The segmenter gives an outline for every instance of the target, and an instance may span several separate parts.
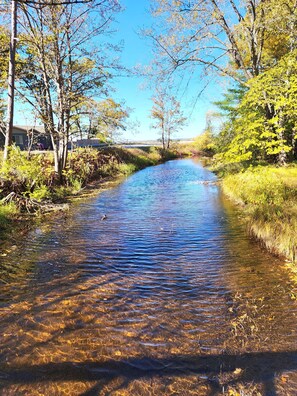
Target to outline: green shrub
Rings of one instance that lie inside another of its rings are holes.
[[[36,199],[34,200],[40,201],[51,198],[51,192],[48,186],[42,185],[36,189],[31,193],[29,195],[31,199]]]
[[[21,151],[18,147],[13,146],[10,150],[9,159],[0,167],[0,175],[3,191],[3,195],[12,191],[28,196],[30,196],[36,190],[40,189],[44,191],[45,187],[52,181],[52,168],[48,165],[48,161],[43,154],[39,155],[35,155],[29,158],[28,158],[26,153]]]
[[[136,167],[135,165],[130,163],[131,164],[128,164],[122,163],[118,165],[118,169],[119,173],[124,175],[127,176],[128,176],[136,171]]]

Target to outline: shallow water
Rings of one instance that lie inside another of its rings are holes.
[[[17,243],[7,255],[0,258],[1,312],[0,332],[1,336],[0,381],[2,395],[209,395],[217,394],[268,395],[297,395],[297,289],[282,261],[263,251],[260,245],[247,237],[238,210],[222,198],[213,174],[193,160],[176,160],[138,172],[119,185],[79,204],[64,218],[49,220]]]

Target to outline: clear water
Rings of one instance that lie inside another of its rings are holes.
[[[281,261],[265,252],[258,243],[247,237],[238,210],[222,198],[215,176],[195,160],[176,160],[140,171],[115,187],[77,205],[65,217],[49,220],[18,242],[0,261],[1,320],[0,325],[0,395],[224,395],[297,395],[297,320],[296,285]]]

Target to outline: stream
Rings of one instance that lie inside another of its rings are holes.
[[[260,243],[247,236],[240,210],[222,196],[214,174],[204,168],[198,160],[185,159],[170,161],[138,172],[95,197],[84,199],[63,216],[46,220],[38,228],[19,238],[7,253],[0,258],[0,395],[9,395],[110,395],[114,396],[187,395],[297,395],[297,280],[285,266],[285,261],[271,255],[262,248]]]

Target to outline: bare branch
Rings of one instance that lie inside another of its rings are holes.
[[[239,23],[240,22],[244,19],[239,10],[236,6],[233,0],[229,0],[232,7],[238,18]]]

